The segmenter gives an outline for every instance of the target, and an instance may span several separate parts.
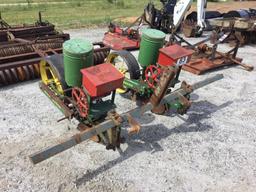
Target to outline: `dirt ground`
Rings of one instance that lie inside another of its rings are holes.
[[[125,192],[172,191],[180,192],[185,191],[232,192],[254,192],[256,187],[256,71],[248,72],[237,66],[235,66],[198,76],[182,71],[181,80],[185,80],[190,83],[196,82],[214,74],[223,73],[225,78],[192,94],[193,104],[187,115],[179,116],[171,113],[166,116],[155,115],[148,113],[138,119],[142,126],[141,133],[127,138],[127,143],[122,145],[123,155],[113,151],[106,151],[103,146],[89,141],[81,144],[48,160],[37,165],[33,165],[29,160],[28,156],[41,149],[59,142],[77,132],[73,125],[68,131],[68,121],[55,122],[64,116],[39,89],[37,81],[28,82],[0,89],[0,191],[56,191],[60,192],[65,191]],[[97,29],[91,30],[81,29],[79,30],[68,30],[72,38],[81,37],[96,41],[100,41],[106,29]],[[247,45],[239,50],[238,56],[244,59],[245,63],[256,66],[256,46]],[[135,106],[123,98],[117,95],[118,112],[124,112]],[[226,50],[229,45],[220,45],[221,50]],[[195,42],[201,39],[190,39],[190,41]],[[124,131],[128,128],[124,126]]]
[[[208,2],[207,5],[207,10],[212,11],[220,11],[218,12],[224,13],[233,10],[243,9],[256,8],[256,1],[235,1],[237,2],[231,1],[227,1],[229,2],[223,2],[219,3],[213,2]],[[191,11],[196,11],[196,4],[193,4]]]

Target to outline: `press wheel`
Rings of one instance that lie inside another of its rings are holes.
[[[111,63],[128,79],[139,79],[141,75],[140,72],[140,68],[138,63],[134,56],[129,52],[125,50],[121,50],[123,51],[115,51],[109,54],[109,55],[107,58],[107,63]],[[117,91],[118,93],[123,94],[127,92],[128,90],[127,88],[123,87],[122,88],[118,88]]]
[[[67,87],[67,85],[64,78],[64,70],[63,59],[62,55],[58,54],[53,55],[47,57],[43,60],[41,60],[40,65],[40,70],[42,82],[46,85],[48,85],[52,84],[60,94],[64,94],[64,91]]]

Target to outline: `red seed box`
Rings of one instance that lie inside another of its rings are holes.
[[[176,63],[179,59],[184,60],[184,63],[181,64],[181,65],[189,62],[190,58],[194,51],[192,50],[187,49],[182,47],[182,46],[176,44],[163,48],[162,47],[159,51],[158,64],[164,66],[172,66],[176,65]]]
[[[81,70],[82,76],[82,84],[88,92],[91,97],[99,97],[104,96],[108,94],[118,88],[122,87],[124,78],[124,75],[117,70],[112,64],[108,63],[105,63],[98,65],[87,68]]]

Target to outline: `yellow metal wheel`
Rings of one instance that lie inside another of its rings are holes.
[[[124,75],[126,79],[139,79],[140,77],[140,69],[136,59],[134,57],[130,52],[123,50],[121,51],[117,51],[110,53],[106,60],[107,63],[111,63]],[[117,89],[117,93],[123,94],[127,92],[128,90],[127,88],[123,87]]]
[[[112,63],[125,77],[126,78],[130,79],[130,76],[129,71],[127,65],[118,57],[120,56],[114,53],[110,53],[108,57],[107,56],[107,61],[105,62],[110,63]],[[123,94],[127,92],[127,89],[123,87],[116,90],[118,92],[116,93]]]
[[[60,94],[64,94],[64,91],[58,73],[54,67],[49,64],[46,60],[41,60],[40,63],[40,68],[41,78],[42,82],[46,85],[50,85],[50,84],[54,85],[57,90]]]

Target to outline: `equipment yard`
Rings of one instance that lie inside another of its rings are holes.
[[[180,80],[185,80],[191,84],[216,74],[223,74],[224,78],[191,94],[192,106],[184,116],[168,113],[169,117],[148,113],[135,119],[142,125],[139,134],[128,136],[125,144],[121,145],[122,154],[116,151],[107,151],[104,146],[91,141],[87,141],[34,166],[29,159],[29,155],[41,149],[55,144],[77,133],[75,126],[68,123],[68,119],[57,123],[64,116],[39,89],[39,80],[31,81],[0,88],[0,191],[83,191],[116,192],[127,191],[131,192],[150,191],[193,191],[197,192],[204,191],[249,191],[253,192],[256,188],[256,71],[248,72],[237,65],[222,70],[218,70],[198,76],[182,70]],[[94,42],[101,41],[106,29],[77,29],[65,31],[70,34],[71,38],[82,37]],[[243,58],[243,62],[256,67],[256,45],[245,45],[238,50],[238,57]],[[135,104],[117,94],[116,98],[117,112],[122,113],[134,108]],[[225,51],[231,48],[227,44],[220,44],[220,51]],[[204,38],[189,38],[190,42],[194,43]],[[127,124],[122,129],[128,128]]]
[[[62,29],[77,28],[100,25],[108,23],[110,20],[115,19],[123,21],[125,23],[132,23],[135,18],[140,15],[143,8],[148,1],[149,0],[139,0],[141,1],[132,0],[126,1],[122,0],[116,7],[104,0],[87,0],[89,1],[74,0],[70,1],[66,0],[47,0],[49,1],[41,0],[0,0],[0,9],[3,18],[7,20],[11,24],[30,23],[34,21],[37,16],[38,11],[45,11],[43,13],[46,17],[46,19],[54,23],[57,27]],[[241,8],[251,8],[255,6],[255,2],[249,1],[245,1],[241,2],[208,2],[208,10],[216,10],[224,12]],[[196,4],[193,4],[191,11],[196,9]],[[160,7],[160,2],[156,1],[154,2]],[[13,15],[20,15],[17,17],[13,17]]]

